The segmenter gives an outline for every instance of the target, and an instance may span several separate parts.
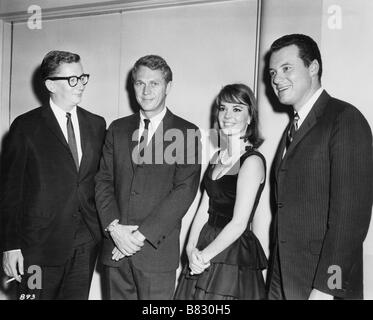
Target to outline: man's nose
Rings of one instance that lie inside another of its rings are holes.
[[[150,93],[151,89],[150,90],[150,85],[144,84],[143,90],[143,94],[146,95]]]
[[[83,90],[85,87],[83,84],[81,79],[78,79],[76,87],[81,90]]]
[[[277,84],[280,83],[281,79],[282,81],[282,76],[278,73],[276,73],[276,74],[272,76],[272,82],[273,84]]]

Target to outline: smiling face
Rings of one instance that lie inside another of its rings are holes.
[[[290,45],[272,53],[269,64],[269,69],[271,80],[271,84],[275,93],[282,104],[291,105],[297,111],[307,102],[320,86],[317,74],[318,70],[318,62],[315,60],[307,67],[299,56],[299,48],[295,45]]]
[[[64,110],[69,111],[75,106],[81,102],[82,97],[85,87],[79,80],[76,86],[72,87],[69,84],[67,80],[46,80],[46,85],[51,94],[52,99],[54,103]],[[65,77],[76,76],[80,77],[84,73],[83,68],[81,62],[75,63],[61,63],[57,70],[57,74],[52,75],[58,77]]]
[[[134,76],[134,88],[137,102],[138,102],[141,108],[147,117],[150,118],[160,113],[164,109],[165,105],[166,97],[170,90],[171,86],[171,81],[166,83],[164,76],[161,70],[153,70],[145,66],[140,66],[137,70]]]
[[[251,120],[249,115],[248,106],[243,104],[235,103],[230,103],[222,101],[218,107],[218,120],[219,126],[222,131],[226,135],[238,135],[243,136],[246,131],[247,125]]]

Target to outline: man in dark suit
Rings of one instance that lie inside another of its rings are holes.
[[[140,106],[140,112],[114,121],[109,127],[104,146],[100,169],[96,177],[96,200],[100,218],[106,235],[104,239],[103,253],[108,297],[112,299],[171,299],[175,290],[176,271],[179,261],[179,237],[182,219],[195,197],[198,188],[200,176],[198,128],[193,124],[173,114],[165,105],[167,95],[171,88],[172,72],[165,60],[158,56],[150,55],[141,58],[136,62],[132,70],[133,84],[137,102]]]
[[[90,284],[98,251],[97,246],[102,237],[94,200],[94,177],[97,172],[106,128],[106,124],[104,119],[77,106],[81,100],[89,75],[84,73],[79,55],[63,51],[51,51],[45,56],[41,65],[41,75],[50,95],[49,104],[30,111],[16,118],[12,124],[4,146],[1,171],[2,187],[0,203],[2,222],[3,267],[6,274],[20,282],[18,299],[88,299]],[[42,270],[39,275],[36,270]]]
[[[368,231],[372,207],[372,182],[373,178],[372,141],[372,133],[367,121],[357,109],[349,104],[331,97],[321,86],[322,62],[317,44],[309,36],[294,34],[285,36],[275,41],[271,46],[269,68],[272,86],[280,102],[293,108],[294,116],[283,135],[274,162],[276,181],[275,185],[277,208],[274,222],[275,226],[274,257],[268,277],[269,299],[330,299],[334,298],[355,299],[363,299],[363,242]]]

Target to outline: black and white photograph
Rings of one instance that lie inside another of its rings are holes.
[[[371,73],[373,69],[373,1],[364,0],[0,0],[0,248],[2,257],[0,271],[0,300],[122,300],[141,301],[138,317],[233,316],[238,300],[373,300],[373,228],[371,220],[373,197],[373,102]]]

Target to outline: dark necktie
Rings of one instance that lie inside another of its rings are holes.
[[[148,141],[148,137],[149,129],[148,131],[150,120],[148,119],[144,119],[144,129],[140,138],[139,143],[139,153],[140,157],[144,157],[145,149],[146,146]]]
[[[78,171],[79,169],[79,161],[77,147],[76,139],[75,137],[74,130],[71,118],[71,114],[68,112],[66,113],[67,121],[67,130],[68,140],[68,144],[74,160],[74,161]]]
[[[286,145],[286,149],[288,149],[290,145],[290,144],[293,140],[295,132],[298,130],[298,126],[299,116],[297,112],[296,112],[293,119],[290,127],[287,134]]]

